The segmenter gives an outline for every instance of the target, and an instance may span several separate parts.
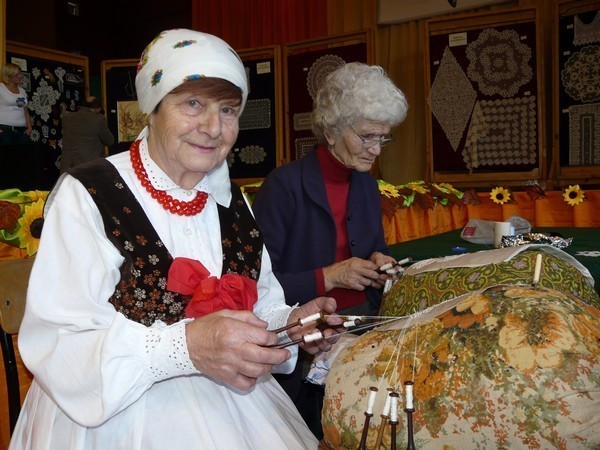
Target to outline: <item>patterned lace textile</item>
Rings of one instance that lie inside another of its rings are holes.
[[[161,240],[139,204],[114,166],[103,159],[97,159],[91,164],[76,167],[70,173],[85,186],[96,204],[104,221],[106,234],[125,259],[121,269],[121,278],[110,301],[116,309],[130,319],[148,326],[159,320],[169,324],[182,320],[190,297],[166,290],[166,281],[169,268],[173,259]],[[259,280],[263,241],[253,217],[246,205],[239,187],[232,184],[232,200],[229,209],[218,205],[224,259],[222,273],[233,273]]]
[[[588,24],[582,22],[579,16],[575,16],[574,23],[574,34],[573,45],[582,45],[600,42],[600,11],[598,11],[591,22]]]

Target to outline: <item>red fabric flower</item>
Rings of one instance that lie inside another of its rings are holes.
[[[256,281],[245,276],[234,274],[226,274],[219,278],[210,275],[209,271],[198,261],[179,257],[174,259],[169,270],[166,289],[186,295],[191,295],[192,297],[185,311],[186,317],[197,318],[223,309],[242,310],[252,310],[258,298]]]

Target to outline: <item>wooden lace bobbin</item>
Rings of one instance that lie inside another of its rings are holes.
[[[532,283],[535,288],[538,286],[540,279],[542,264],[542,255],[543,254],[539,253],[536,256],[536,260],[535,264],[533,281]]]
[[[324,318],[324,312],[319,312],[304,318],[298,319],[298,321],[289,324],[283,327],[282,327],[272,331],[277,334],[288,330],[297,326],[303,326],[313,322],[316,322]]]
[[[305,335],[298,339],[286,342],[279,343],[269,347],[274,348],[285,348],[289,346],[298,344],[303,343],[307,343],[316,342],[323,339],[323,334],[319,329],[309,334]]]
[[[362,433],[361,440],[356,450],[366,450],[366,441],[370,424],[370,420],[373,415],[373,410],[375,402],[376,395],[378,390],[376,387],[370,387],[370,394],[368,399],[367,408],[365,412],[365,420]]]
[[[386,398],[383,410],[380,416],[381,420],[378,430],[378,434],[376,439],[375,450],[379,449],[382,443],[384,431],[389,418],[391,403],[391,398],[390,394],[393,392],[393,388],[388,388],[388,394]]]
[[[405,389],[406,401],[404,410],[407,415],[407,450],[414,450],[415,448],[413,430],[413,420],[412,415],[414,411],[414,400],[413,391],[414,383],[410,381],[405,381]]]
[[[390,409],[390,414],[389,421],[391,428],[391,443],[390,450],[396,450],[396,432],[398,423],[398,405],[399,395],[396,391],[389,394],[391,398]]]

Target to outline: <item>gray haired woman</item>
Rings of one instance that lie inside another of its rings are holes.
[[[318,295],[335,297],[340,312],[344,314],[377,315],[386,276],[377,270],[382,266],[393,261],[384,239],[378,184],[369,172],[383,148],[393,140],[389,131],[406,117],[407,103],[403,94],[388,77],[381,67],[349,62],[325,77],[315,97],[312,118],[312,129],[320,145],[304,157],[276,169],[267,176],[253,201],[253,209],[272,260],[275,275],[280,281],[289,304],[303,304]],[[277,377],[317,436],[321,434],[320,411],[321,390],[301,382],[303,369],[300,360],[294,373]]]

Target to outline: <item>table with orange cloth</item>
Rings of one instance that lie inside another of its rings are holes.
[[[532,226],[543,227],[600,227],[600,190],[585,191],[585,200],[577,205],[571,206],[564,200],[562,191],[551,191],[545,192],[544,196],[533,200],[528,192],[512,192],[511,201],[502,205],[494,203],[487,192],[481,192],[477,193],[478,204],[443,205],[437,202],[432,208],[426,209],[416,204],[404,208],[398,207],[392,217],[384,215],[383,224],[386,241],[389,245],[435,235],[458,229],[464,227],[469,219],[477,219],[495,221],[505,221],[512,216],[519,216],[530,222]]]

